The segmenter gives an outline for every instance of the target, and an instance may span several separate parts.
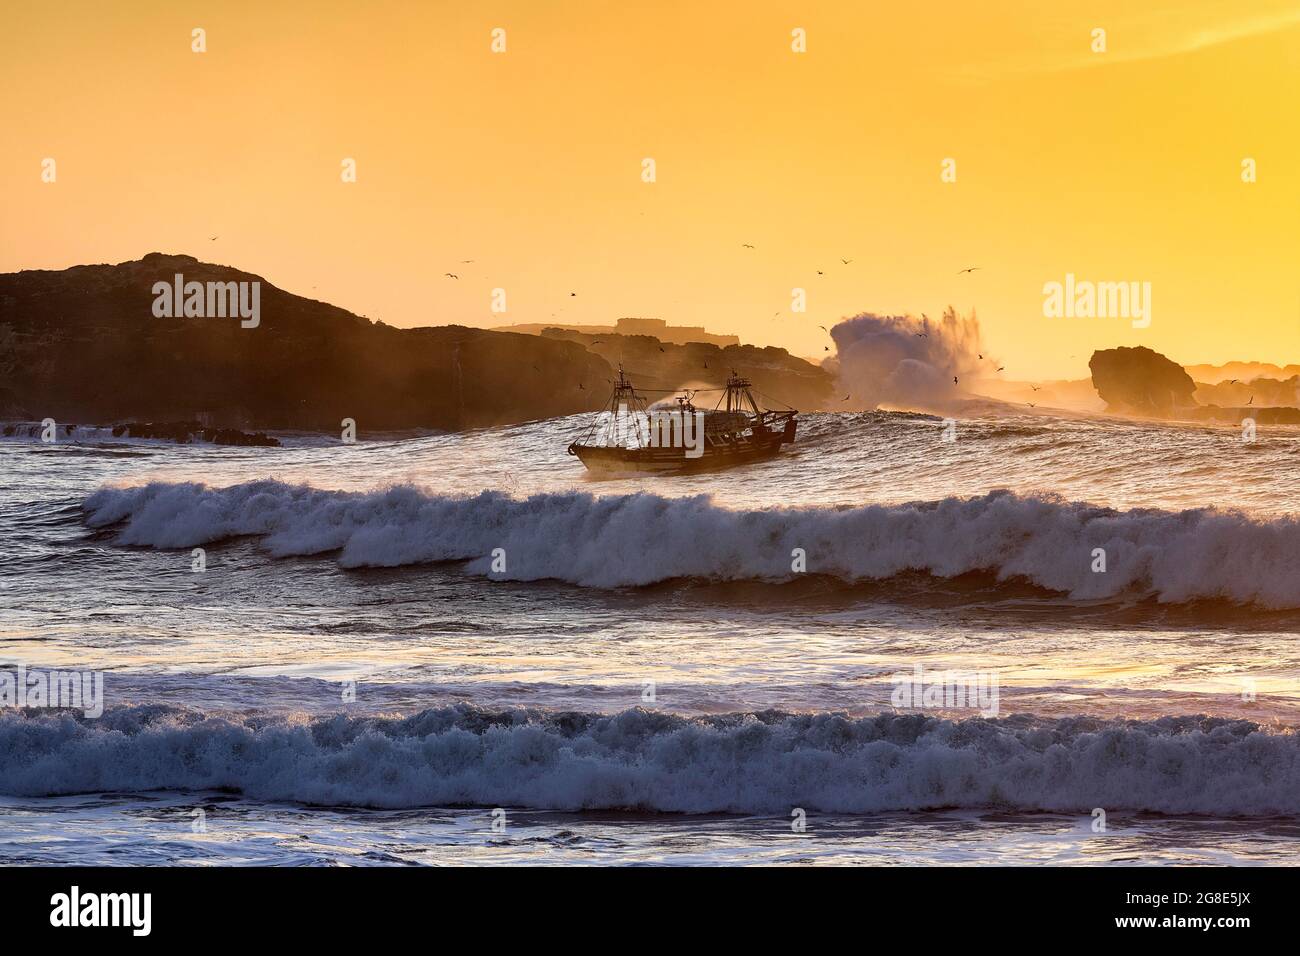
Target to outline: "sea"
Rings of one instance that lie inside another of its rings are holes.
[[[951,421],[910,411],[801,415],[798,440],[773,461],[680,477],[594,478],[564,449],[589,423],[579,416],[459,433],[368,434],[360,422],[357,441],[284,433],[280,449],[119,439],[103,428],[60,429],[52,443],[26,425],[0,441],[0,864],[214,865],[607,864],[1129,865],[1300,864],[1300,429],[1264,426],[1247,442],[1241,429],[1070,414],[978,412]],[[102,676],[101,700],[32,699],[27,682],[51,673]]]

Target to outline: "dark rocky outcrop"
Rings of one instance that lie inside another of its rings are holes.
[[[1228,380],[1215,384],[1208,384],[1198,381],[1196,396],[1198,402],[1205,405],[1244,406],[1248,403],[1253,406],[1300,406],[1300,374],[1283,380],[1267,377],[1259,377],[1248,380]]]
[[[454,326],[400,329],[366,319],[330,305],[284,292],[256,275],[182,256],[153,253],[136,262],[0,274],[0,419],[114,422],[200,422],[203,428],[297,429],[339,433],[343,418],[355,419],[359,433],[414,428],[460,429],[563,415],[600,407],[612,372],[608,363],[576,342]],[[242,329],[238,318],[157,318],[153,313],[155,281],[171,282],[176,272],[198,282],[261,281],[260,326]]]
[[[1151,349],[1139,346],[1134,348],[1122,347],[1094,352],[1089,363],[1093,384],[1101,398],[1106,402],[1108,412],[1163,417],[1180,417],[1196,407],[1195,383],[1181,366]]]
[[[206,427],[195,421],[190,422],[144,423],[136,422],[121,424],[112,427],[111,432],[114,437],[124,437],[171,441],[182,444],[200,441],[230,446],[279,447],[280,441],[261,432],[250,433],[231,428]]]
[[[55,441],[95,441],[101,433],[117,438],[137,438],[188,444],[198,441],[231,446],[279,447],[281,441],[262,432],[250,433],[231,428],[206,427],[195,421],[189,422],[149,423],[133,422],[109,426],[66,423],[55,423],[52,434]],[[26,438],[38,441],[46,432],[46,422],[9,422],[0,427],[0,436]]]
[[[1223,407],[1216,405],[1204,405],[1186,412],[1185,417],[1198,421],[1238,424],[1249,418],[1260,425],[1275,424],[1300,424],[1300,408],[1281,406],[1262,406],[1252,405],[1232,407]]]
[[[761,347],[746,345],[729,345],[723,348],[713,344],[694,342],[683,344],[666,343],[653,336],[585,333],[564,328],[547,328],[541,333],[546,338],[580,343],[615,367],[621,363],[637,389],[646,389],[652,399],[661,397],[660,393],[648,391],[723,386],[731,369],[750,380],[756,390],[768,398],[775,408],[782,404],[806,411],[824,409],[833,396],[834,380],[827,371],[778,347]],[[708,404],[711,393],[700,393],[700,405]]]

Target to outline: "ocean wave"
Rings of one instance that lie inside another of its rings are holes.
[[[677,579],[712,580],[792,579],[796,548],[806,554],[806,572],[851,581],[878,581],[919,571],[942,579],[981,572],[1095,602],[1149,595],[1167,603],[1216,600],[1273,609],[1300,607],[1300,523],[1292,517],[1265,519],[1220,509],[1119,511],[1047,496],[1023,496],[1003,491],[915,504],[733,510],[717,505],[707,496],[669,498],[647,493],[599,496],[583,492],[540,494],[519,500],[494,491],[471,496],[435,495],[407,485],[370,492],[331,491],[270,480],[218,488],[192,483],[154,483],[137,487],[100,489],[83,502],[84,519],[91,528],[114,528],[120,544],[161,548],[187,548],[242,536],[256,536],[274,557],[335,553],[344,567],[391,567],[438,561],[465,561],[470,572],[501,580],[529,581],[551,579],[597,588],[642,586]]]
[[[1151,721],[1105,721],[1091,718],[967,720],[888,714],[858,719],[838,714],[759,713],[689,718],[639,709],[608,715],[516,709],[491,711],[462,704],[399,717],[220,715],[160,705],[110,707],[99,720],[88,720],[67,712],[0,711],[0,792],[17,797],[156,790],[229,790],[256,799],[330,806],[394,808],[458,805],[572,810],[631,809],[670,812],[789,813],[792,808],[841,813],[984,807],[1087,813],[1094,808],[1219,816],[1300,816],[1300,736],[1268,732],[1252,722],[1202,717],[1169,717]]]

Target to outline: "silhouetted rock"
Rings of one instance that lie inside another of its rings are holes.
[[[1208,384],[1198,381],[1196,399],[1204,405],[1237,406],[1300,406],[1300,374],[1283,380],[1266,377],[1259,377],[1249,380],[1226,380],[1217,384]]]
[[[205,427],[196,421],[186,422],[148,423],[135,422],[116,425],[111,430],[112,436],[172,441],[183,445],[197,440],[219,445],[244,446],[279,447],[280,441],[261,432],[249,433],[232,428]]]
[[[92,425],[71,423],[55,424],[53,431],[49,433],[44,422],[9,422],[0,427],[0,436],[41,440],[48,433],[55,442],[67,441],[93,443],[110,439],[135,438],[188,444],[198,441],[220,445],[243,446],[279,447],[281,441],[262,432],[250,433],[231,428],[208,427],[194,422],[146,423],[135,422],[112,425]]]
[[[1193,397],[1196,387],[1192,379],[1181,366],[1147,347],[1119,348],[1095,351],[1089,362],[1093,384],[1101,398],[1107,403],[1107,412],[1166,417],[1180,417],[1195,409],[1197,403]]]
[[[1300,424],[1300,408],[1295,407],[1261,406],[1255,405],[1231,407],[1222,407],[1215,405],[1207,405],[1185,411],[1184,416],[1193,420],[1235,424],[1239,424],[1249,419],[1260,425],[1277,424]]]
[[[595,409],[603,402],[612,370],[607,362],[573,342],[454,326],[401,330],[279,289],[255,275],[181,256],[152,253],[137,261],[0,275],[0,368],[9,370],[0,390],[0,419],[120,422],[198,422],[209,428],[313,430],[338,434],[343,418],[355,419],[358,433],[415,428],[454,429],[510,423]],[[158,318],[153,313],[155,281],[171,283],[176,273],[197,282],[260,282],[260,325],[243,329],[238,318]]]
[[[543,329],[543,337],[580,343],[613,365],[621,363],[637,389],[646,391],[652,399],[671,397],[662,393],[685,387],[702,388],[723,386],[731,369],[750,380],[756,391],[767,397],[772,408],[782,404],[805,411],[824,409],[833,396],[834,380],[827,371],[778,347],[760,347],[748,345],[729,345],[724,348],[705,343],[670,344],[648,335],[594,334],[556,327]],[[698,402],[701,407],[711,404],[712,393],[701,392]]]

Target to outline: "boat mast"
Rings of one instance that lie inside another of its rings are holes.
[[[743,412],[762,415],[749,390],[751,386],[750,381],[738,375],[733,368],[730,372],[726,385],[726,412]],[[743,406],[747,403],[749,407],[747,411]]]
[[[629,419],[629,411],[634,421],[637,412],[642,411],[643,402],[639,399],[632,384],[625,374],[622,363],[618,363],[618,380],[614,384],[614,389],[609,405],[613,435],[613,446],[622,447],[630,436],[624,433],[622,427]],[[633,430],[637,427],[632,425]]]

